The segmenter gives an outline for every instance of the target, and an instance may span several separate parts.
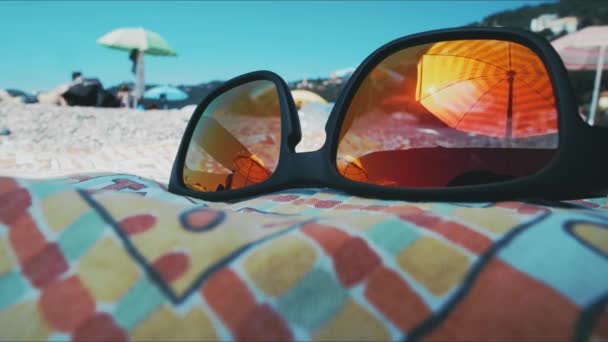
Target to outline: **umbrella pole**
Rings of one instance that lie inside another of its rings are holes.
[[[512,120],[513,112],[512,114],[513,104],[513,87],[515,72],[513,71],[509,71],[509,76],[508,80],[509,82],[508,105],[507,109],[506,132],[506,147],[511,147],[512,133]]]
[[[599,54],[597,62],[595,82],[594,83],[594,88],[591,102],[590,106],[590,110],[588,120],[589,125],[594,125],[597,106],[598,105],[599,91],[604,61],[604,57],[606,50],[606,46],[601,46],[599,50]]]
[[[136,72],[135,95],[134,103],[134,107],[137,107],[139,101],[142,97],[145,89],[144,72],[144,52],[138,49],[137,59]]]

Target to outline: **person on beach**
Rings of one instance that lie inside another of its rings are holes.
[[[129,57],[129,59],[132,63],[131,73],[136,74],[137,60],[139,51],[136,49],[132,49],[130,52]]]
[[[119,88],[117,94],[117,96],[120,102],[120,106],[122,107],[131,108],[131,98],[130,91],[129,87],[125,84],[122,84]]]
[[[15,103],[23,103],[23,101],[21,98],[21,97],[12,96],[9,92],[3,89],[0,89],[0,102]]]
[[[49,104],[61,106],[67,106],[68,104],[63,95],[65,93],[69,90],[70,86],[69,84],[62,84],[54,89],[47,92],[39,92],[36,96],[38,103],[45,104]]]
[[[163,93],[159,95],[160,104],[160,108],[163,109],[168,109],[168,104],[167,95]]]
[[[76,71],[72,72],[72,80],[71,85],[73,85],[78,84],[83,82],[83,80],[82,73],[79,71]]]

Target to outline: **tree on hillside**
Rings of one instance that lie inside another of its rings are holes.
[[[574,16],[579,18],[579,29],[585,27],[593,25],[608,25],[608,0],[560,0],[562,1],[551,3],[546,3],[535,5],[526,5],[517,9],[500,12],[489,16],[477,23],[473,24],[475,26],[494,26],[511,27],[529,30],[531,20],[538,17],[543,14],[556,14],[560,17]],[[548,38],[556,38],[550,36],[544,35]]]

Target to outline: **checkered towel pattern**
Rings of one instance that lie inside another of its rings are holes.
[[[294,189],[234,203],[211,203],[170,194],[162,184],[130,175],[98,174],[48,180],[0,178],[0,340],[23,340],[367,340],[539,340],[608,339],[608,212],[605,199],[568,202],[429,203],[365,199],[326,189]]]

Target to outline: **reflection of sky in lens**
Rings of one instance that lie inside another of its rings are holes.
[[[148,83],[195,84],[216,79],[226,79],[242,73],[259,69],[270,69],[290,80],[319,76],[326,77],[334,70],[357,65],[376,48],[394,38],[427,30],[465,25],[500,11],[530,5],[532,1],[452,1],[326,2],[316,1],[290,3],[277,1],[261,2],[125,2],[112,1],[102,2],[46,2],[0,2],[0,40],[2,44],[2,62],[0,66],[0,88],[18,88],[29,91],[50,89],[68,80],[73,70],[82,70],[86,76],[96,76],[107,86],[133,79],[127,53],[98,46],[95,41],[102,35],[115,28],[127,26],[141,26],[161,34],[180,55],[176,58],[151,57],[146,59],[146,75]]]

